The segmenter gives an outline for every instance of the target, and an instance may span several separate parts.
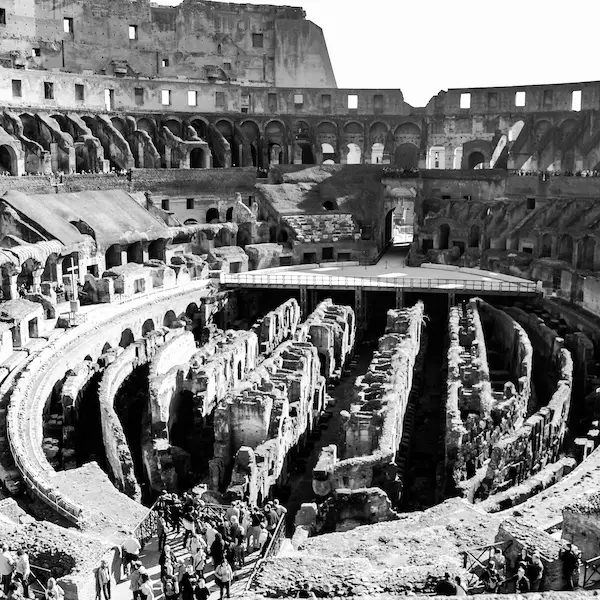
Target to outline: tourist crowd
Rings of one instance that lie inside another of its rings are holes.
[[[7,600],[22,600],[35,597],[30,587],[34,578],[31,568],[28,554],[24,549],[20,548],[13,554],[9,549],[8,544],[2,544],[0,559],[0,587],[2,592]],[[43,597],[47,600],[61,600],[64,596],[64,592],[54,578],[50,577],[47,581]]]
[[[600,171],[585,169],[587,170],[570,171],[572,170],[562,171],[530,170],[510,170],[508,174],[522,176],[536,176],[543,181],[547,181],[552,177],[558,177],[562,176],[569,177],[596,177],[600,176]]]
[[[208,600],[210,593],[207,583],[207,576],[211,571],[220,592],[220,598],[230,597],[230,587],[238,570],[244,567],[247,556],[255,552],[264,553],[282,517],[287,513],[287,509],[276,500],[267,501],[262,508],[240,501],[234,501],[228,508],[205,504],[199,497],[189,493],[182,495],[163,493],[155,505],[159,556],[160,576],[163,596],[168,600]],[[129,577],[133,600],[154,600],[155,594],[147,569],[139,559],[142,546],[132,532],[121,546],[123,577]],[[107,562],[103,561],[96,572],[96,591],[98,600],[111,600],[111,572]],[[186,559],[175,553],[174,545],[186,549]],[[115,577],[120,580],[121,572]]]
[[[523,593],[540,591],[544,573],[544,567],[539,553],[535,551],[530,553],[524,546],[513,565],[508,565],[507,560],[500,548],[496,547],[493,555],[478,575],[479,580],[483,586],[484,593],[492,594],[501,593]],[[566,543],[559,553],[563,569],[563,576],[567,590],[573,590],[578,586],[580,562],[580,554],[570,543]],[[435,591],[436,595],[459,596],[469,595],[469,590],[466,584],[462,582],[460,577],[453,578],[446,572],[444,577],[437,582]]]

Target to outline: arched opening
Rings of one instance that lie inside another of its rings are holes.
[[[594,269],[595,239],[588,236],[581,241],[579,246],[578,261],[578,268],[585,270],[592,270]]]
[[[195,131],[198,137],[205,141],[207,140],[208,136],[208,128],[206,123],[200,119],[195,118],[190,122],[191,126]]]
[[[479,225],[473,225],[470,230],[469,237],[469,248],[478,248],[480,239],[480,229]]]
[[[383,164],[384,144],[380,143],[374,143],[371,148],[371,164]]]
[[[227,209],[226,214],[226,221],[228,222],[232,222],[233,220],[233,207],[231,207]]]
[[[131,330],[132,329],[127,328],[122,332],[121,337],[119,342],[119,346],[123,348],[127,348],[130,344],[134,342],[134,336]]]
[[[269,160],[270,164],[283,164],[284,161],[283,156],[283,152],[282,147],[278,144],[271,144],[269,148]]]
[[[192,219],[187,219],[184,221],[184,225],[188,226],[193,225],[197,225],[198,223],[199,222],[195,219],[191,218]]]
[[[157,239],[149,244],[148,249],[148,255],[150,260],[154,260],[165,261],[166,257],[166,240],[162,239]]]
[[[391,243],[393,240],[394,215],[394,209],[390,209],[386,215],[385,221],[384,232],[384,247]]]
[[[335,164],[335,152],[334,148],[331,144],[327,143],[321,143],[321,150],[322,154],[323,164]]]
[[[143,324],[141,334],[142,332],[142,336],[146,336],[150,332],[155,330],[155,326],[153,320],[151,319],[147,319]]]
[[[551,257],[552,251],[552,244],[553,236],[550,234],[544,234],[541,239],[540,257]]]
[[[178,137],[181,137],[181,124],[177,121],[173,119],[170,119],[165,122],[164,121],[164,126],[174,135]]]
[[[153,122],[149,119],[145,118],[142,118],[137,121],[137,129],[145,132],[149,135],[153,142],[156,143],[155,126]]]
[[[187,307],[185,313],[187,318],[191,320],[193,320],[195,316],[199,311],[198,306],[196,303],[190,303]]]
[[[560,240],[559,246],[558,259],[570,263],[572,262],[573,248],[573,238],[569,235],[564,235]]]
[[[323,207],[328,211],[336,210],[337,208],[332,200],[328,200],[323,203]]]
[[[468,169],[482,169],[485,162],[485,158],[482,152],[476,151],[470,154],[468,158]]]
[[[243,372],[242,363],[240,360],[237,364],[237,379],[239,383],[241,381],[243,377]]]
[[[120,245],[116,244],[111,246],[107,249],[105,254],[106,268],[110,269],[114,267],[121,266],[122,262]]]
[[[346,163],[349,164],[361,164],[361,150],[359,146],[355,143],[351,143],[347,145],[348,151]]]
[[[172,324],[177,320],[177,318],[173,310],[169,310],[164,316],[163,321],[163,326],[171,328]]]
[[[395,163],[396,167],[406,169],[416,169],[418,166],[418,149],[416,145],[409,143],[403,143],[395,150]]]
[[[124,123],[123,120],[117,117],[114,117],[110,119],[112,125],[119,133],[125,137],[126,137],[126,128]]]
[[[218,223],[219,221],[219,213],[218,209],[213,207],[213,208],[208,209],[206,213],[206,223]]]
[[[195,169],[199,169],[204,167],[204,151],[200,148],[194,148],[190,153],[190,168]]]
[[[289,237],[288,233],[285,229],[281,229],[277,235],[277,242],[281,243],[285,243],[288,241]]]
[[[112,348],[112,347],[108,342],[106,343],[105,343],[102,349],[101,354],[105,354],[111,350]]]
[[[448,224],[441,224],[439,230],[438,249],[444,250],[449,248],[449,244],[450,228]]]
[[[143,248],[141,242],[136,242],[129,245],[127,249],[127,263],[134,263],[143,264]]]
[[[13,149],[9,146],[5,145],[0,145],[0,173],[12,175],[17,175],[16,156]]]

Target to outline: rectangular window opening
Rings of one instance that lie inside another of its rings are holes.
[[[231,62],[224,62],[224,67],[223,67],[225,71],[230,72],[232,71],[232,66]]]
[[[497,92],[488,92],[488,107],[493,108],[497,107],[498,103],[498,99]]]
[[[114,109],[114,89],[110,89],[106,88],[104,92],[105,105],[105,109],[110,112]]]
[[[187,210],[193,210],[195,207],[195,203],[194,198],[187,198],[186,202],[186,206]]]
[[[169,59],[167,58],[163,58],[161,62],[161,66],[165,68],[168,67],[169,67]]]
[[[334,256],[334,248],[332,247],[325,247],[323,248],[322,249],[322,260],[332,260]]]
[[[226,108],[226,106],[225,93],[223,92],[219,91],[215,92],[215,102],[216,108]]]
[[[304,98],[303,94],[294,94],[294,104],[296,108],[300,108],[303,106],[304,102]]]
[[[170,200],[168,199],[162,199],[161,204],[161,206],[162,210],[169,211],[170,209]]]
[[[347,98],[347,103],[348,109],[353,110],[357,110],[358,108],[358,95],[354,94],[349,94]]]
[[[84,85],[82,84],[75,84],[75,100],[81,102],[85,100],[85,96]]]
[[[137,25],[129,25],[128,30],[129,36],[129,40],[137,40],[138,38],[138,29]]]
[[[241,97],[241,112],[245,114],[249,112],[250,104],[251,101],[250,94],[242,94]]]
[[[35,57],[40,57],[41,55],[41,49],[39,48],[32,48],[32,56]]]
[[[582,94],[581,90],[576,90],[572,92],[572,97],[571,110],[575,111],[579,111],[581,110],[582,102]]]
[[[527,208],[528,210],[532,210],[535,209],[536,203],[536,199],[534,198],[529,197],[528,199],[527,197]]]
[[[188,102],[188,106],[197,106],[197,91],[193,90],[189,90],[187,94]]]
[[[134,98],[135,104],[139,106],[144,104],[144,88],[141,88],[138,87],[134,88]]]
[[[276,93],[268,93],[268,111],[271,112],[277,112],[278,108],[278,104],[277,95]]]
[[[63,29],[64,33],[70,34],[73,33],[73,18],[65,17],[63,20]]]
[[[0,25],[6,25],[6,9],[4,8],[0,8]]]
[[[470,109],[471,105],[471,94],[469,93],[461,93],[460,98],[460,108],[463,109]]]
[[[44,82],[44,98],[47,99],[54,99],[54,84],[51,82]]]
[[[379,94],[373,96],[373,103],[374,109],[375,111],[379,111],[383,110],[384,106],[384,99],[383,95]]]
[[[515,106],[520,107],[524,107],[526,103],[526,92],[524,91],[519,91],[515,93]]]
[[[162,89],[161,92],[161,103],[163,106],[167,106],[171,104],[171,90],[167,89]]]
[[[550,90],[544,90],[543,98],[543,102],[544,106],[551,106],[553,103],[553,90],[549,89]]]
[[[321,103],[322,109],[326,110],[330,110],[331,108],[331,95],[329,94],[322,94],[321,97]]]
[[[264,42],[264,37],[262,33],[253,33],[252,36],[252,44],[254,48],[263,48]]]
[[[18,98],[22,97],[22,81],[20,80],[12,80],[12,95],[14,98]]]

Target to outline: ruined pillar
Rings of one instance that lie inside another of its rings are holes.
[[[127,250],[126,246],[125,248],[121,246],[120,253],[121,251],[121,265],[126,265],[128,262]]]
[[[35,294],[41,294],[41,279],[43,274],[44,268],[39,268],[32,271],[32,280],[33,278],[32,292]]]
[[[314,290],[310,290],[309,295],[309,299],[307,308],[308,312],[312,312],[317,307],[318,303],[317,291],[315,288]]]
[[[50,144],[50,159],[51,171],[55,173],[59,171],[59,151],[57,143],[54,142]]]
[[[448,308],[452,308],[451,307],[456,305],[456,296],[455,292],[449,292],[448,295]]]
[[[149,255],[149,242],[143,242],[142,245],[142,263],[146,263],[150,260]]]
[[[306,286],[300,286],[300,303],[301,313],[304,319],[309,314],[308,307],[308,290]]]
[[[400,309],[404,308],[404,292],[403,288],[396,288],[396,298],[395,307],[396,309]]]
[[[68,172],[71,173],[75,173],[76,171],[76,151],[74,146],[70,146],[68,149]]]
[[[355,310],[357,326],[357,331],[361,333],[365,330],[366,326],[366,299],[363,293],[362,288],[358,287],[355,290]]]

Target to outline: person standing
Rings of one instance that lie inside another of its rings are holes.
[[[15,560],[10,552],[7,543],[2,543],[2,552],[0,555],[0,572],[2,589],[6,596],[8,593],[8,588],[11,581],[15,564]]]
[[[459,596],[467,596],[468,594],[466,587],[467,586],[463,586],[460,576],[456,576],[455,579],[456,588],[457,592],[456,595]]]
[[[579,555],[575,551],[571,543],[567,542],[564,548],[559,551],[559,557],[562,561],[563,565],[563,574],[565,581],[567,590],[572,590],[578,587],[579,573]]]
[[[148,574],[144,572],[141,576],[140,594],[139,596],[141,600],[154,600],[154,595],[152,583]]]
[[[139,560],[139,554],[141,550],[141,546],[138,540],[134,537],[133,532],[130,532],[128,536],[122,544],[123,565],[125,576],[129,575],[131,568],[131,564]]]
[[[535,592],[539,591],[543,576],[544,568],[541,562],[540,555],[537,553],[533,553],[531,562],[526,572],[527,577],[530,583],[530,591]]]
[[[111,600],[111,575],[107,560],[102,559],[99,567],[96,572],[96,592],[98,600],[100,600],[102,593],[104,596],[104,600]]]
[[[220,590],[220,600],[223,600],[225,593],[227,593],[227,598],[230,598],[230,587],[233,576],[233,572],[229,563],[224,558],[221,563],[216,568],[214,573],[217,584]]]
[[[64,592],[61,587],[57,584],[55,579],[52,577],[50,577],[47,582],[46,586],[47,584],[45,595],[45,600],[64,600]]]
[[[29,598],[29,587],[31,576],[31,571],[28,553],[21,549],[17,550],[17,559],[15,567],[15,579],[19,581],[23,587],[23,594],[25,598]]]

